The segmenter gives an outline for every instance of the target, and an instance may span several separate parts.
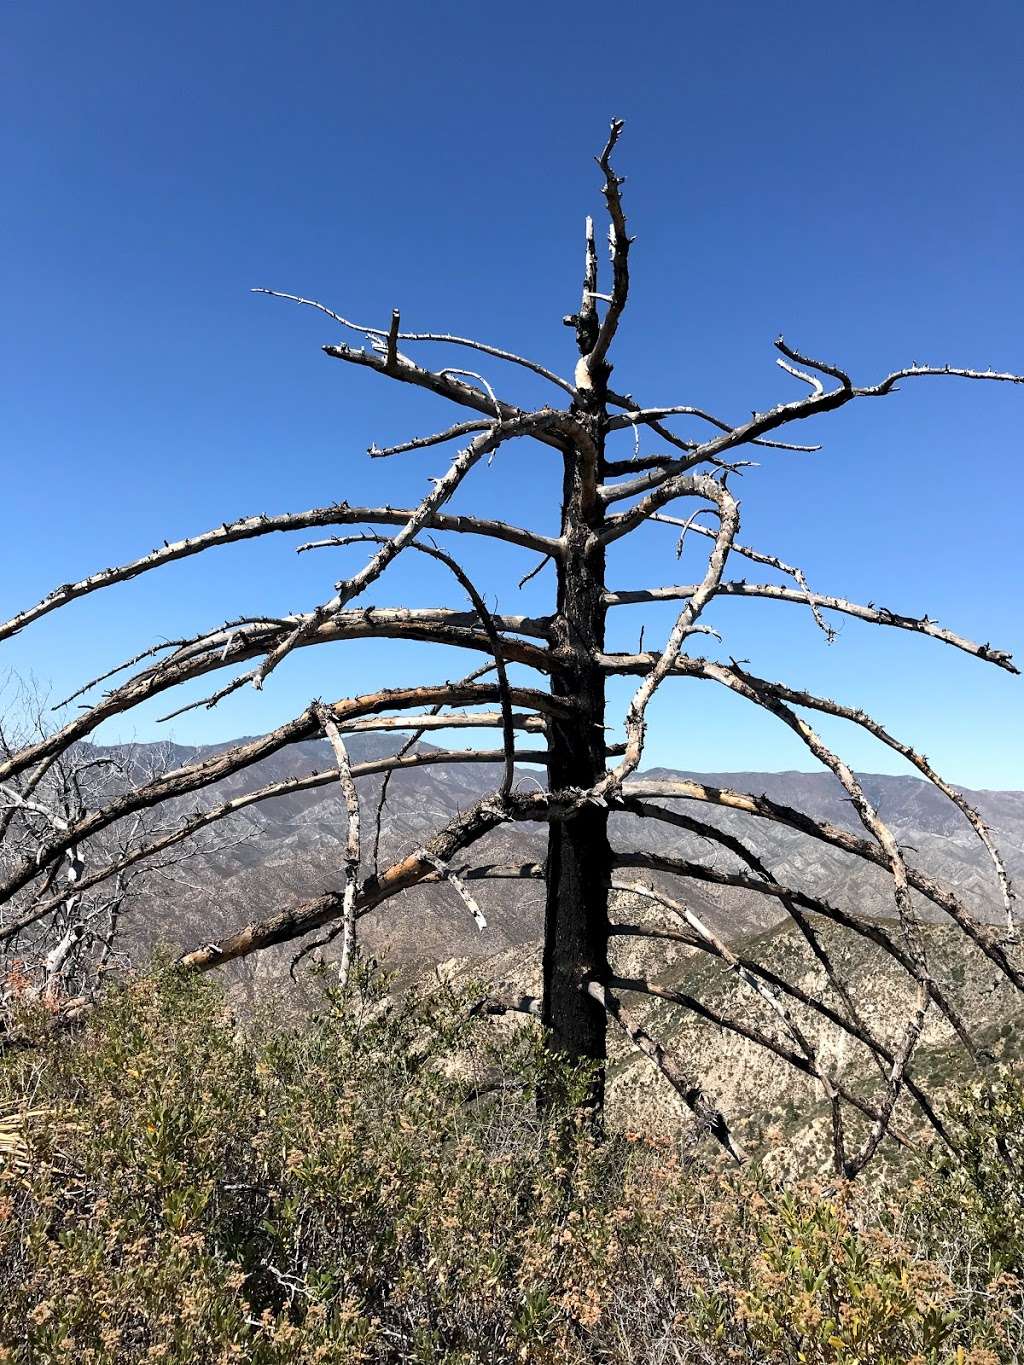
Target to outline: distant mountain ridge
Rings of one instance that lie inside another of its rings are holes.
[[[341,856],[347,823],[338,785],[328,780],[323,786],[258,803],[234,820],[234,829],[249,836],[209,860],[190,863],[191,886],[175,895],[173,910],[168,914],[169,893],[146,914],[145,938],[164,937],[188,945],[212,940],[248,921],[341,884]],[[360,926],[364,945],[397,961],[437,962],[455,957],[485,958],[535,939],[541,930],[542,900],[538,884],[504,882],[483,884],[479,897],[489,923],[481,934],[449,888],[422,888],[388,903]],[[916,777],[858,774],[870,799],[892,828],[911,861],[958,889],[980,918],[996,920],[1002,913],[989,857],[960,811],[931,785]],[[881,871],[777,824],[692,802],[681,802],[679,807],[742,838],[781,881],[838,901],[855,912],[886,916],[891,913],[891,885]],[[497,764],[421,766],[392,773],[382,831],[382,860],[411,851],[431,831],[499,783]],[[779,772],[692,773],[654,767],[637,776],[674,779],[685,778],[759,794],[849,829],[861,829],[848,797],[831,773]],[[781,920],[778,903],[762,896],[686,882],[686,897],[712,917],[720,931],[736,937],[767,928]],[[305,740],[218,784],[221,799],[314,771],[332,773],[335,761],[326,742]],[[964,791],[994,832],[1012,877],[1024,877],[1024,791]],[[619,814],[613,817],[613,843],[622,850],[646,847],[698,860],[727,856],[706,842],[659,822]],[[473,850],[471,861],[531,862],[544,858],[544,829],[533,824],[500,828]],[[352,734],[347,741],[353,764],[392,754],[403,739],[381,734]],[[372,846],[374,817],[382,780],[377,774],[360,780],[365,857]],[[197,748],[162,746],[165,762],[182,763],[231,746],[227,743]],[[291,955],[285,948],[264,965],[247,964],[245,974],[263,977]],[[525,769],[519,780],[538,781],[538,771]],[[135,746],[141,758],[157,746]]]

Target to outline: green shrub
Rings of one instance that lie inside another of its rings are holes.
[[[993,1340],[1005,1359],[1024,1360],[1024,1081],[1019,1071],[1003,1065],[959,1096],[950,1110],[949,1131],[957,1152],[939,1151],[921,1168],[898,1212],[898,1219],[924,1255],[945,1265],[959,1292],[962,1323],[980,1339]]]
[[[380,979],[363,977],[342,997],[327,990],[317,1016],[292,1026],[268,1013],[240,1028],[214,986],[157,969],[113,989],[76,1036],[40,1033],[41,1047],[11,1053],[0,1070],[0,1109],[16,1160],[0,1158],[0,1339],[7,1361],[99,1365],[140,1361],[298,1363],[659,1362],[990,1362],[1005,1358],[1012,1280],[992,1275],[982,1288],[951,1256],[922,1192],[900,1228],[867,1217],[860,1192],[777,1188],[755,1174],[734,1178],[684,1165],[674,1145],[614,1135],[599,1141],[581,1108],[589,1076],[552,1060],[529,1031],[507,1031],[472,1016],[463,997],[390,1000]],[[561,1108],[535,1105],[536,1093],[565,1095]]]
[[[954,1288],[941,1265],[919,1257],[905,1240],[862,1222],[854,1190],[838,1189],[826,1195],[807,1186],[785,1193],[745,1186],[735,1192],[746,1208],[744,1217],[738,1217],[735,1201],[727,1205],[722,1221],[724,1283],[704,1296],[705,1310],[718,1325],[721,1338],[728,1323],[740,1325],[749,1354],[734,1350],[732,1358],[830,1363],[857,1362],[887,1365],[955,1360],[959,1325]]]
[[[616,1176],[621,1153],[560,1113],[538,1123],[531,1094],[552,1066],[525,1037],[495,1048],[460,1000],[394,1006],[373,983],[327,1005],[310,1025],[290,1030],[265,1019],[238,1031],[214,988],[167,974],[136,979],[109,996],[79,1039],[53,1039],[40,1071],[37,1054],[18,1054],[8,1062],[3,1083],[12,1101],[35,1084],[32,1176],[9,1168],[3,1195],[3,1338],[16,1357],[33,1360],[361,1360],[468,1361],[514,1358],[528,1342],[532,1359],[563,1359],[596,1315],[603,1266],[613,1254],[620,1213],[602,1209],[599,1194]],[[479,1076],[495,1076],[503,1088],[514,1073],[525,1086],[476,1098]],[[566,1071],[558,1080],[570,1097],[584,1094],[586,1076]]]

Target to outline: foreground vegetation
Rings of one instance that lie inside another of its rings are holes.
[[[215,987],[156,969],[114,989],[77,1036],[47,1034],[45,1012],[29,1013],[21,1027],[39,1031],[40,1046],[10,1052],[0,1070],[0,1358],[14,1362],[446,1362],[856,1362],[981,1365],[1024,1359],[1024,1145],[1024,1089],[1004,1070],[962,1097],[954,1129],[963,1159],[920,1158],[918,1166],[856,1187],[781,1186],[754,1170],[738,1175],[700,1166],[689,1149],[620,1133],[599,1142],[573,1115],[587,1077],[554,1065],[528,1032],[497,1029],[452,995],[397,1002],[372,978],[353,983],[343,998],[325,988],[319,1013],[297,1026],[267,1016],[240,1028]],[[565,1097],[537,1117],[536,1092]]]

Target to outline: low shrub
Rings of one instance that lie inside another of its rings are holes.
[[[473,1016],[464,997],[390,998],[383,980],[363,974],[342,996],[324,987],[322,1009],[298,1025],[265,1015],[240,1027],[215,986],[158,968],[113,988],[75,1036],[41,1032],[41,1046],[10,1053],[0,1069],[0,1130],[11,1133],[7,1158],[0,1140],[0,1341],[10,1362],[232,1362],[411,1362],[440,1365],[510,1362],[927,1362],[983,1365],[1011,1357],[1021,1237],[985,1201],[1007,1194],[994,1167],[981,1193],[968,1167],[923,1169],[897,1219],[853,1189],[778,1188],[756,1173],[731,1176],[689,1165],[674,1146],[620,1134],[598,1139],[581,1106],[590,1078],[546,1054],[530,1031],[502,1031]],[[996,1107],[975,1132],[977,1151],[1004,1143],[1013,1119]],[[970,1267],[953,1253],[952,1188],[973,1231]],[[536,1094],[564,1096],[563,1104],[536,1106]],[[1004,1102],[1023,1113],[1019,1084]]]

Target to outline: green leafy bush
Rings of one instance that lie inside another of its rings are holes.
[[[10,1054],[0,1071],[0,1105],[17,1159],[0,1157],[0,1338],[7,1361],[36,1362],[348,1362],[468,1365],[483,1362],[943,1362],[979,1365],[1008,1358],[1018,1250],[993,1250],[992,1275],[965,1274],[925,1193],[955,1179],[966,1202],[969,1176],[929,1169],[900,1225],[868,1215],[860,1192],[777,1188],[756,1174],[730,1177],[684,1165],[674,1147],[621,1134],[598,1141],[580,1110],[588,1075],[551,1059],[528,1030],[509,1032],[472,1016],[463,997],[390,1000],[380,979],[363,977],[342,998],[326,989],[321,1010],[299,1025],[266,1015],[239,1027],[215,987],[158,969],[113,989],[76,1036],[41,1033],[41,1046]],[[1010,1249],[1012,1236],[972,1205],[976,1236]],[[537,1092],[566,1096],[561,1108],[535,1105]]]

